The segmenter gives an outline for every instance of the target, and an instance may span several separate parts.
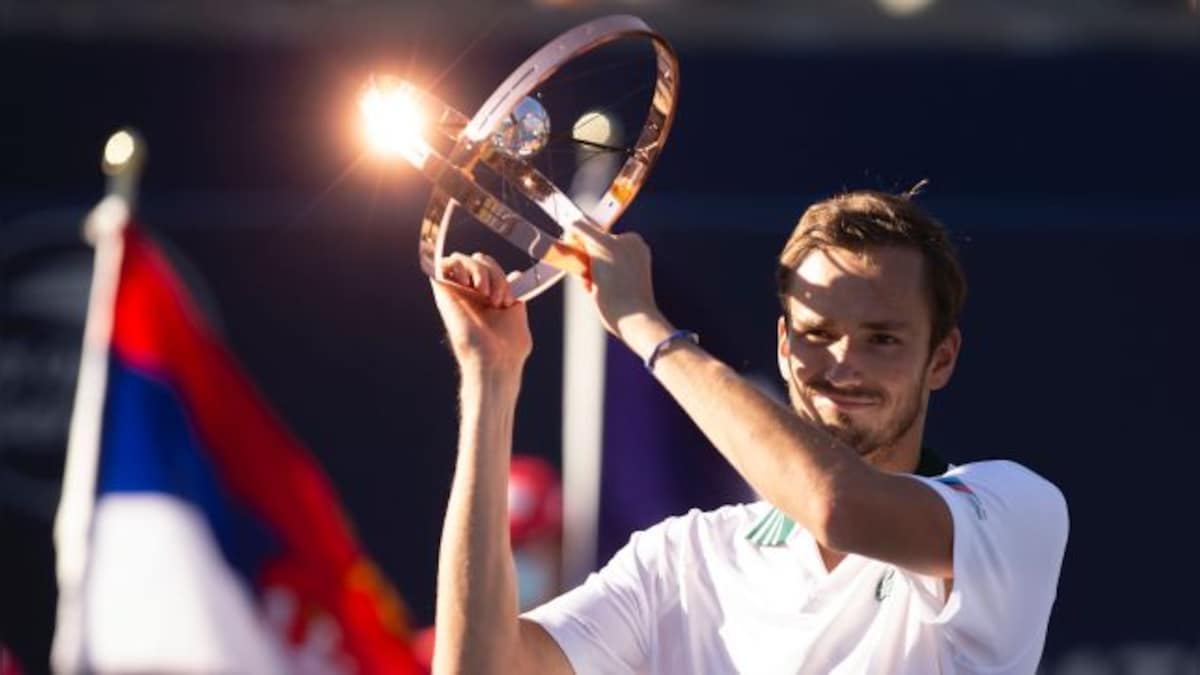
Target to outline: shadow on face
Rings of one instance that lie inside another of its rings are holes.
[[[866,454],[889,444],[919,445],[928,394],[948,381],[958,349],[957,331],[934,350],[929,349],[932,321],[931,303],[925,283],[922,255],[916,248],[878,247],[859,250],[836,248],[815,250],[804,258],[793,275],[778,328],[780,372],[788,383],[794,408]]]

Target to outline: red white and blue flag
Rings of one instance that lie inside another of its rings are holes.
[[[127,212],[118,211],[94,230],[97,258],[63,493],[56,530],[59,559],[60,603],[53,658],[56,671],[67,672],[416,673],[402,603],[358,544],[329,481],[304,446],[289,432],[207,324],[165,256],[139,226],[125,224]]]

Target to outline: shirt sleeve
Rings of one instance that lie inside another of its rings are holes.
[[[599,572],[591,574],[582,585],[524,614],[525,618],[540,624],[556,641],[578,674],[643,673],[647,664],[664,578],[661,569],[665,539],[665,523],[636,534]]]
[[[1052,484],[1022,466],[1011,461],[990,461],[960,466],[937,478],[918,478],[935,489],[948,505],[953,519],[953,589],[943,604],[936,579],[916,576],[913,583],[924,602],[925,620],[943,626],[961,662],[977,667],[1002,667],[1028,659],[1030,650],[1041,651],[1057,585],[1068,534],[1068,512],[1063,494]]]

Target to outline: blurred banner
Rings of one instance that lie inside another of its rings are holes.
[[[129,210],[102,203],[90,223],[96,248],[96,263],[62,497],[56,524],[60,600],[53,661],[58,672],[420,673],[409,648],[405,609],[361,548],[326,477],[309,453],[281,422],[208,326],[166,257],[142,228],[125,222]]]

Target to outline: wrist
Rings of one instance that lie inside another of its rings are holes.
[[[467,357],[459,360],[460,373],[463,384],[471,384],[485,390],[501,393],[519,388],[523,371],[524,361],[499,363],[493,360]]]
[[[618,327],[620,336],[625,343],[638,357],[644,361],[661,341],[666,338],[674,331],[674,327],[661,314],[655,313],[642,313],[630,315],[622,319]]]
[[[671,332],[668,336],[656,344],[647,357],[643,360],[646,368],[649,372],[654,373],[656,363],[660,357],[670,350],[678,343],[683,341],[687,341],[697,345],[699,344],[699,337],[697,333],[693,331],[685,329],[680,329]]]

